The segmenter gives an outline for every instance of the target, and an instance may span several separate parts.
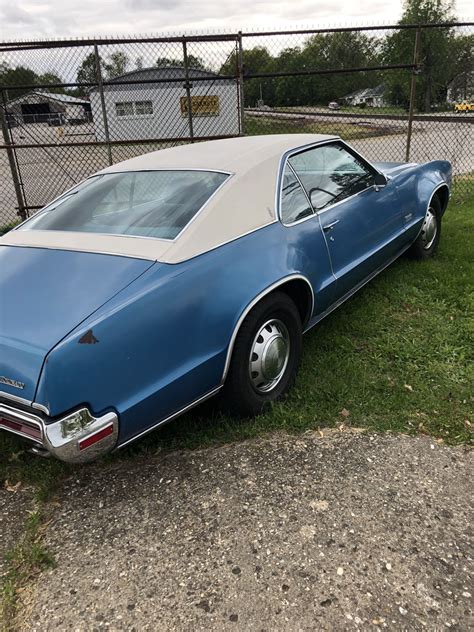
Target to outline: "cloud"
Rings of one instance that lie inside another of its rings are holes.
[[[2,29],[8,27],[16,26],[21,27],[25,25],[37,25],[37,20],[33,15],[21,7],[15,4],[5,3],[1,9],[1,16],[3,25]]]
[[[0,8],[0,38],[9,40],[31,38],[84,36],[174,32],[181,33],[187,30],[199,31],[224,29],[233,31],[257,28],[263,29],[324,26],[396,21],[400,16],[402,9],[401,0],[390,3],[380,0],[362,0],[356,4],[353,0],[339,0],[337,4],[328,0],[195,0],[80,0],[2,0]],[[472,10],[470,0],[457,0],[458,15],[465,16]]]

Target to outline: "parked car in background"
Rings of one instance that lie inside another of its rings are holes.
[[[231,413],[254,416],[287,393],[296,377],[304,334],[405,251],[422,260],[433,255],[439,243],[442,218],[449,199],[451,164],[443,159],[423,164],[370,162],[337,136],[295,135],[245,137],[186,145],[150,153],[109,167],[85,180],[0,239],[0,294],[0,428],[29,440],[37,454],[50,453],[67,462],[88,461],[115,448],[123,447],[218,392]]]
[[[455,103],[454,106],[454,111],[457,112],[474,112],[474,102],[470,101],[461,101],[463,102]]]
[[[328,103],[328,108],[332,110],[340,110],[341,108],[340,104],[336,101],[332,101]]]

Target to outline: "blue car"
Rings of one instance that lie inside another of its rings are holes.
[[[105,169],[71,189],[0,240],[0,428],[30,440],[33,451],[74,463],[87,461],[133,441],[219,392],[224,405],[236,415],[253,416],[283,396],[293,384],[301,357],[302,335],[404,252],[422,260],[433,255],[439,243],[442,217],[450,196],[451,166],[446,160],[423,164],[371,163],[338,137],[317,135],[267,135],[206,142],[172,148],[140,156]]]

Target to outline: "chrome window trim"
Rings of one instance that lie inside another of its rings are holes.
[[[286,162],[285,167],[282,173],[281,190],[283,186],[283,177],[286,170],[286,166],[288,166],[298,182],[301,189],[307,201],[312,212],[306,216],[298,220],[292,222],[286,223],[284,222],[281,216],[281,223],[286,227],[296,225],[316,216],[317,214],[314,208],[298,175],[290,163]],[[280,215],[281,213],[281,193],[280,195]]]
[[[236,173],[224,170],[200,168],[189,168],[181,167],[179,168],[167,168],[145,169],[126,171],[107,171],[105,174],[100,172],[92,175],[73,186],[54,199],[36,213],[15,227],[13,230],[17,230],[36,216],[41,212],[48,212],[48,207],[71,191],[80,184],[95,177],[103,175],[138,173],[146,173],[164,171],[187,171],[209,173],[217,173],[227,176],[225,179],[197,211],[193,217],[173,239],[115,233],[89,233],[85,231],[66,231],[72,233],[89,234],[106,236],[125,237],[130,237],[136,239],[145,239],[164,242],[170,244],[175,243],[202,212],[214,197],[221,189]],[[65,250],[70,250],[66,247]]]
[[[48,246],[33,244],[15,244],[15,247],[22,248],[29,248],[47,250],[58,250],[70,252],[77,252],[94,254],[115,256],[148,261],[152,263],[161,261],[159,259],[148,256],[142,256],[138,254],[126,254],[122,252],[118,252],[109,250],[92,250],[85,247],[80,248],[76,247],[55,246],[49,245]],[[106,236],[104,233],[96,233],[100,235]],[[2,246],[1,241],[0,246]]]
[[[377,173],[384,176],[388,180],[387,176],[379,170],[368,160],[360,153],[339,137],[334,138],[321,141],[290,150],[283,155],[280,161],[276,192],[276,213],[277,219],[284,227],[290,227],[311,219],[315,216],[318,216],[328,210],[332,209],[341,204],[371,189],[374,189],[374,185],[356,193],[319,211],[315,209],[310,202],[315,215],[310,215],[295,222],[289,223],[284,223],[281,214],[281,193],[283,178],[283,174],[287,163],[291,156],[319,147],[335,143],[341,143],[350,153],[356,154],[365,163]],[[290,167],[295,174],[302,187],[302,182],[290,164]]]
[[[305,281],[310,288],[312,302],[310,312],[310,319],[314,311],[315,299],[314,290],[308,278],[302,274],[298,273],[293,273],[275,282],[266,288],[255,297],[246,307],[241,314],[233,330],[227,351],[223,374],[221,380],[221,386],[224,383],[230,366],[231,358],[236,338],[241,325],[244,320],[254,306],[263,298],[268,294],[280,286],[289,281],[297,279]]]

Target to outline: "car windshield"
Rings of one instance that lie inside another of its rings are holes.
[[[187,225],[215,191],[229,177],[226,173],[191,170],[163,170],[153,171],[112,173],[95,176],[87,180],[68,192],[45,208],[22,226],[19,230],[50,230],[113,234],[168,239],[174,239]]]

